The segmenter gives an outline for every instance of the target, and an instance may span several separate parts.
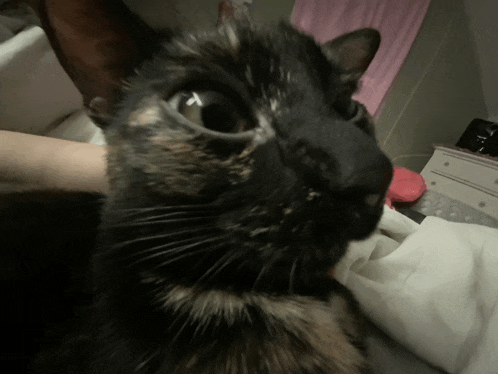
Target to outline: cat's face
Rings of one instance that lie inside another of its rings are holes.
[[[40,13],[43,26],[60,61],[83,95],[85,105],[96,122],[104,126],[109,146],[109,173],[111,189],[103,216],[100,261],[117,273],[108,275],[110,285],[125,287],[116,279],[160,276],[178,283],[214,283],[220,287],[263,290],[271,292],[301,292],[306,286],[314,290],[325,278],[326,270],[342,256],[349,241],[366,237],[371,233],[381,216],[383,201],[392,173],[390,162],[377,146],[373,134],[373,127],[363,106],[350,99],[379,46],[380,36],[375,30],[365,29],[342,36],[320,46],[311,38],[286,25],[258,27],[246,21],[214,31],[172,36],[161,43],[159,35],[145,25],[120,2],[82,1],[41,2]]]
[[[255,288],[286,283],[292,289],[290,278],[309,279],[311,273],[323,273],[342,256],[348,240],[365,238],[375,227],[381,215],[385,193],[391,178],[391,164],[376,145],[369,117],[362,106],[352,101],[351,96],[357,78],[338,65],[336,45],[320,47],[310,38],[285,25],[272,28],[258,27],[244,23],[208,33],[179,35],[164,43],[154,58],[146,62],[128,82],[119,102],[112,123],[106,130],[109,147],[109,171],[111,190],[106,216],[109,224],[126,224],[116,235],[124,242],[139,238],[144,239],[118,250],[127,253],[145,251],[137,261],[139,270],[157,272],[188,279],[223,280],[244,276]]]

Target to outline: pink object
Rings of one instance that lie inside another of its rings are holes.
[[[422,176],[405,168],[399,167],[394,167],[393,179],[386,196],[386,204],[393,209],[392,202],[411,202],[415,201],[422,196],[426,189],[426,185]]]
[[[343,34],[360,28],[369,27],[377,29],[381,34],[382,39],[379,51],[362,79],[361,88],[354,98],[364,104],[370,113],[377,117],[380,113],[381,105],[393,81],[401,67],[419,30],[431,0],[347,0],[341,1],[319,0],[296,0],[292,20],[295,27],[314,36],[319,42],[323,43]]]

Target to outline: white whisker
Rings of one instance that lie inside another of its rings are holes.
[[[258,275],[256,279],[253,284],[252,289],[255,289],[257,285],[265,274],[266,274],[271,267],[276,261],[276,259],[271,259],[270,261],[263,266]]]
[[[189,238],[163,244],[139,251],[127,257],[130,258],[143,255],[147,253],[154,252],[159,250],[160,252],[153,255],[151,258],[156,257],[154,256],[164,254],[169,251],[172,253],[177,252],[177,249],[180,249],[187,245],[191,243],[195,244],[207,238],[208,239],[214,237],[211,235],[200,235],[202,236],[197,236]],[[150,259],[147,257],[142,260]],[[219,236],[215,237],[218,238]]]
[[[216,245],[212,245],[201,249],[196,251],[188,252],[182,255],[174,257],[172,259],[163,262],[154,268],[155,269],[160,269],[160,268],[188,257],[192,256],[197,255],[200,253],[208,251],[212,251],[219,248],[227,245],[227,242],[223,242],[221,243]],[[220,239],[224,239],[221,237],[217,238]]]
[[[209,215],[211,216],[198,217],[194,217],[174,219],[142,222],[143,221],[135,222],[134,221],[121,223],[106,225],[103,226],[106,228],[120,228],[133,227],[148,226],[160,224],[183,223],[191,223],[199,221],[212,221],[218,217],[218,215]]]
[[[213,238],[212,235],[206,235],[206,236],[183,240],[154,247],[133,255],[141,255],[145,253],[159,251],[159,252],[141,258],[132,263],[131,266],[135,265],[142,262],[158,257],[169,257],[175,254],[184,252],[189,249],[192,249],[198,246],[218,241],[228,237],[225,235],[218,236]],[[199,252],[198,251],[194,251],[187,254],[193,255]],[[191,242],[195,239],[195,242],[190,244],[185,244]],[[205,238],[209,238],[205,240],[199,240]],[[201,252],[204,250],[202,248]],[[183,255],[178,257],[185,256]]]
[[[208,209],[219,208],[220,205],[209,203],[204,204],[179,205],[157,206],[141,208],[129,208],[121,209],[117,208],[116,211],[123,212],[129,212],[132,214],[144,212],[159,211],[186,211],[194,209],[194,210],[201,209]]]
[[[299,259],[299,255],[294,261],[291,268],[289,275],[289,294],[293,294],[294,292],[294,284],[295,276],[297,265]]]
[[[127,246],[139,242],[152,240],[159,239],[163,239],[182,235],[187,234],[192,234],[210,230],[216,229],[216,226],[211,224],[206,225],[202,225],[195,227],[191,229],[176,231],[169,233],[137,238],[119,243],[112,246],[114,249]],[[190,237],[189,240],[193,240]]]
[[[202,213],[212,213],[209,211],[204,211],[206,212],[198,211],[179,211],[175,212],[163,214],[145,217],[137,219],[131,222],[136,223],[151,221],[151,220],[168,218],[172,217],[185,216]]]
[[[237,252],[232,249],[225,254],[212,265],[196,282],[200,282],[205,279],[212,273],[209,279],[213,279],[218,273],[231,263],[241,256],[241,251]]]

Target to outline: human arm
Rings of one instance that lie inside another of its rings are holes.
[[[106,146],[71,141],[7,131],[0,131],[0,182],[5,182],[35,185],[44,188],[102,192],[106,193],[108,189],[106,173]]]

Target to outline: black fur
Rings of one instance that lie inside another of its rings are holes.
[[[72,335],[61,349],[40,360],[41,373],[310,373],[367,373],[359,311],[350,293],[326,274],[343,255],[349,241],[367,237],[376,226],[382,211],[382,202],[392,174],[390,162],[377,147],[368,115],[350,96],[355,74],[315,41],[284,24],[273,27],[256,26],[246,21],[211,32],[175,35],[158,50],[154,59],[144,62],[135,76],[129,77],[112,115],[113,121],[105,131],[109,146],[109,174],[111,190],[103,209],[97,249],[92,260],[92,282],[97,293],[84,328]],[[179,92],[213,92],[221,92],[244,125],[244,131],[214,128],[193,123],[179,114],[174,99]],[[363,32],[375,40],[374,31]]]

